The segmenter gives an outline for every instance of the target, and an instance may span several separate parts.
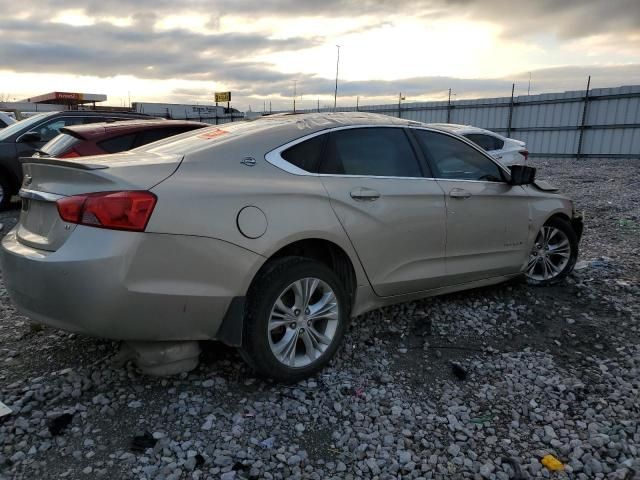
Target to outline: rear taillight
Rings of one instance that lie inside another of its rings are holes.
[[[63,154],[58,156],[58,158],[72,158],[79,157],[82,155],[73,149],[72,149]]]
[[[524,157],[524,161],[526,162],[528,161],[529,151],[525,149],[518,152]]]
[[[146,191],[121,191],[119,192],[103,192],[78,195],[63,198],[57,201],[57,207],[60,217],[66,222],[102,228],[132,231],[144,231],[155,206],[157,199],[153,193]]]

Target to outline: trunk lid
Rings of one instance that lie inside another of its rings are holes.
[[[55,251],[64,243],[77,225],[64,222],[57,211],[56,200],[68,196],[93,192],[133,190],[148,190],[172,175],[179,166],[182,159],[182,155],[163,155],[145,152],[127,153],[87,157],[72,161],[49,158],[25,158],[21,159],[25,179],[20,194],[22,198],[22,207],[17,232],[17,239],[25,245],[42,250]]]

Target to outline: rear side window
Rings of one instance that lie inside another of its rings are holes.
[[[335,131],[330,133],[319,173],[329,174],[373,176],[412,177],[423,177],[422,172],[417,159],[405,133],[401,128],[359,128]]]
[[[104,150],[109,153],[116,153],[129,150],[133,148],[134,142],[136,135],[135,133],[130,133],[132,134],[123,135],[98,142],[98,146]]]
[[[468,134],[464,136],[470,140],[475,143],[486,151],[498,150],[503,148],[504,142],[498,138],[490,135],[480,134]]]
[[[416,129],[414,132],[419,143],[429,160],[435,177],[441,179],[488,181],[503,181],[501,170],[496,164],[484,155],[462,141],[446,134]]]
[[[324,145],[328,135],[319,135],[310,139],[297,144],[280,153],[283,159],[299,168],[308,172],[316,172],[318,167],[323,150]]]
[[[136,141],[136,147],[144,145],[155,142],[180,133],[184,133],[186,130],[182,128],[158,128],[156,129],[146,130],[142,132],[138,133],[138,137]]]

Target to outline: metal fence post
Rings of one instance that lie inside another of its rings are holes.
[[[578,143],[576,156],[576,160],[580,160],[582,154],[582,150],[583,138],[586,120],[588,107],[590,84],[590,75],[588,78],[587,86],[584,99],[584,103],[581,122]]]
[[[514,104],[514,93],[515,83],[513,83],[509,108],[508,120],[507,133],[507,137],[511,136],[512,123],[512,119]]]

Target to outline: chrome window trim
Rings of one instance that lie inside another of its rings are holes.
[[[23,198],[42,201],[53,202],[66,197],[63,195],[55,194],[47,192],[42,192],[23,188],[19,190],[19,197]]]
[[[415,179],[422,180],[426,179],[433,180],[435,179],[421,176],[419,177],[385,176],[365,175],[335,174],[324,174],[309,172],[294,165],[282,158],[281,153],[285,150],[317,136],[330,133],[336,131],[352,129],[371,128],[391,128],[406,129],[409,125],[381,124],[367,124],[365,125],[351,125],[334,127],[318,131],[313,133],[289,142],[265,154],[265,160],[272,165],[289,173],[300,176],[326,177],[369,178],[396,179]]]
[[[444,181],[466,182],[496,184],[508,184],[508,182],[495,182],[480,180],[450,179],[442,179],[431,177],[405,177],[387,176],[336,174],[322,174],[309,172],[294,165],[282,158],[281,153],[287,149],[314,137],[336,131],[360,128],[385,128],[418,129],[447,135],[468,144],[495,164],[508,175],[511,173],[501,164],[494,159],[486,152],[469,140],[460,135],[449,132],[442,129],[427,127],[419,125],[371,124],[365,125],[351,125],[334,127],[318,131],[299,138],[284,144],[270,151],[265,154],[265,160],[272,165],[290,174],[301,176],[326,177],[369,178],[394,179],[414,179]]]

